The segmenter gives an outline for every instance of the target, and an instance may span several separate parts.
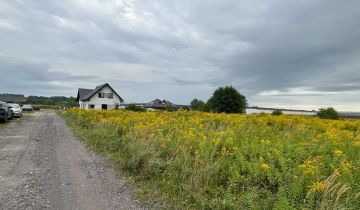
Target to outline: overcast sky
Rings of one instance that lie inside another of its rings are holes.
[[[303,0],[299,1],[279,0],[220,0],[195,1],[191,0],[136,1],[132,0],[0,0],[0,92],[30,95],[57,95],[76,96],[78,87],[94,89],[96,85],[108,82],[128,102],[147,102],[157,98],[169,100],[176,103],[187,104],[195,97],[206,101],[218,86],[232,85],[246,96],[250,105],[273,107],[315,109],[326,106],[333,106],[339,110],[347,110],[360,111],[360,0],[337,1]]]

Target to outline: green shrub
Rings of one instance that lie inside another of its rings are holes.
[[[146,112],[146,108],[137,106],[135,104],[132,104],[128,105],[125,109],[125,110],[139,112]]]
[[[221,113],[244,113],[246,112],[246,108],[247,102],[245,96],[241,95],[236,89],[231,86],[228,86],[224,87],[220,87],[214,91],[213,95],[207,102],[207,104],[212,112]]]
[[[319,118],[326,119],[338,119],[339,117],[337,112],[334,108],[330,107],[326,108],[323,108],[319,109],[319,110],[318,114],[317,114]]]
[[[204,101],[200,100],[195,98],[195,99],[192,100],[190,104],[191,109],[197,111],[207,111],[206,104]]]
[[[274,110],[271,114],[272,115],[278,116],[283,114],[283,112],[281,110],[277,109],[278,110]]]

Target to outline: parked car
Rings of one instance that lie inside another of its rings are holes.
[[[40,110],[40,106],[38,105],[33,105],[33,110]]]
[[[0,118],[3,122],[7,123],[9,119],[10,120],[13,119],[13,111],[9,108],[7,103],[5,102],[0,101]]]
[[[21,107],[23,111],[33,111],[33,106],[30,104],[26,104]]]
[[[23,114],[23,112],[19,104],[11,103],[9,103],[8,106],[13,112],[14,117],[21,117]]]

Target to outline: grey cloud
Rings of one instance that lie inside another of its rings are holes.
[[[264,34],[262,39],[257,39],[254,43],[253,49],[248,52],[238,54],[226,61],[225,66],[232,70],[232,75],[239,78],[242,75],[246,77],[255,77],[259,83],[254,84],[251,88],[255,88],[259,90],[270,89],[281,89],[293,86],[312,85],[309,83],[315,83],[319,80],[333,74],[337,74],[337,67],[348,61],[347,56],[359,55],[359,47],[358,36],[340,35],[344,31],[350,32],[354,35],[360,35],[360,29],[354,27],[354,22],[348,21],[356,19],[355,14],[344,19],[341,15],[348,16],[345,10],[339,17],[342,21],[335,23],[331,23],[331,19],[322,19],[322,14],[318,14],[319,18],[324,20],[310,19],[308,23],[303,23],[294,27],[290,24],[285,22],[275,28],[268,28],[267,34]],[[351,79],[357,72],[358,65],[353,67],[352,72],[343,74]],[[308,25],[313,25],[312,21],[318,22],[318,28]],[[331,32],[322,28],[334,28]],[[335,33],[340,33],[337,35],[329,34],[330,32]],[[309,15],[304,10],[303,15]],[[268,25],[272,27],[272,23]]]
[[[7,58],[0,58],[1,74],[4,78],[1,82],[1,90],[5,92],[14,92],[13,89],[14,85],[16,88],[16,92],[25,94],[34,95],[34,92],[44,95],[57,94],[61,95],[64,94],[69,95],[70,92],[76,92],[66,85],[70,83],[78,83],[82,80],[86,80],[91,81],[95,79],[93,76],[81,75],[73,75],[51,69],[47,64],[31,63],[11,59]]]
[[[233,85],[248,96],[251,104],[287,104],[299,103],[296,98],[300,95],[292,90],[307,89],[309,99],[303,103],[318,105],[322,101],[335,104],[343,102],[351,105],[351,100],[343,97],[353,98],[354,105],[359,94],[360,40],[360,2],[355,0],[345,2],[327,1],[291,1],[279,0],[261,1],[253,0],[237,1],[233,0],[219,1],[213,0],[202,2],[177,0],[173,1],[95,1],[66,0],[62,1],[4,1],[0,2],[0,21],[13,24],[17,30],[0,27],[0,55],[6,55],[11,61],[0,59],[0,72],[6,72],[10,69],[20,75],[18,79],[6,84],[6,91],[23,91],[37,93],[41,89],[32,87],[36,82],[47,87],[47,93],[70,94],[79,86],[111,81],[131,101],[140,101],[147,100],[151,97],[168,98],[180,103],[188,103],[193,97],[207,99],[215,87],[222,85]],[[265,91],[276,91],[288,94],[281,96],[260,96]],[[302,96],[306,97],[306,92],[301,92]],[[316,92],[317,98],[311,97]],[[140,70],[132,66],[139,66]]]

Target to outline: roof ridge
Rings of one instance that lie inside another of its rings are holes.
[[[109,83],[104,83],[104,84],[96,86],[96,88],[94,89],[82,89],[85,90],[89,91],[82,97],[79,97],[79,100],[89,99],[91,97],[97,92],[102,89],[102,88],[106,86],[110,87],[110,88],[120,99],[120,101],[124,101],[123,100],[117,93],[110,85]],[[79,89],[80,91],[80,88]]]

